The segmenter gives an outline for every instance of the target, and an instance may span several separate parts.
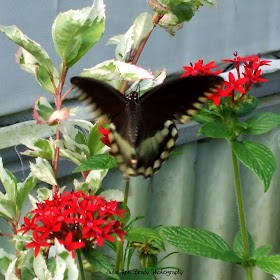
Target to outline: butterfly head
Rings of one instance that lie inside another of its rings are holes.
[[[133,91],[125,98],[127,98],[127,102],[130,106],[134,106],[138,104],[138,99],[139,101],[138,94],[139,96],[138,92],[134,91]]]

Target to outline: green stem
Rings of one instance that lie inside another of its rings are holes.
[[[252,271],[253,270],[249,267],[247,268],[245,268],[247,277],[247,280],[253,280]]]
[[[115,266],[115,270],[117,273],[120,269],[121,262],[123,250],[123,244],[119,238],[118,238],[116,242],[117,249],[116,262]],[[126,210],[127,208],[127,204],[129,191],[130,183],[130,179],[127,179],[126,182],[124,198],[123,206],[123,210]]]
[[[81,280],[85,280],[85,276],[83,266],[81,255],[81,250],[79,249],[74,252],[76,253],[79,265],[80,276]]]
[[[232,157],[234,173],[235,180],[236,194],[238,206],[241,229],[242,236],[244,247],[244,256],[248,258],[250,257],[249,247],[247,233],[245,221],[244,210],[241,188],[239,171],[237,158],[233,150],[232,144],[231,142]],[[248,268],[245,268],[248,280],[252,280],[252,271],[251,267],[246,267]]]

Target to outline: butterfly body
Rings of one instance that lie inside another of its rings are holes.
[[[178,136],[178,132],[175,123],[187,123],[203,104],[207,100],[206,95],[213,91],[218,86],[222,84],[223,79],[216,76],[201,76],[199,77],[189,77],[178,79],[165,83],[150,90],[139,98],[137,92],[132,92],[126,97],[109,85],[94,79],[82,77],[74,77],[70,81],[82,91],[81,97],[89,107],[96,117],[101,117],[107,119],[110,124],[110,131],[109,138],[111,142],[111,148],[119,164],[120,169],[125,177],[142,175],[146,178],[150,177],[159,170],[161,166],[168,158],[175,145]]]

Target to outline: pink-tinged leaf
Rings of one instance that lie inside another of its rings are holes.
[[[66,120],[69,117],[70,113],[70,109],[68,108],[64,108],[61,110],[57,110],[54,112],[53,113],[50,117],[47,123],[50,125],[52,124],[59,123],[62,121]]]
[[[37,122],[37,124],[45,124],[54,125],[61,122],[61,121],[65,120],[69,117],[70,113],[70,109],[69,108],[65,108],[61,110],[56,110],[56,112],[48,102],[45,97],[40,97],[35,101],[33,111],[33,117]]]
[[[162,27],[169,33],[173,36],[175,35],[177,31],[183,28],[183,23],[176,24],[176,23],[178,20],[176,16],[170,13],[163,16],[161,20],[159,21],[159,25]]]
[[[169,7],[166,5],[161,4],[156,0],[147,0],[148,3],[154,11],[155,11],[159,14],[164,14],[168,13]]]
[[[37,122],[37,124],[44,124],[48,122],[48,120],[54,111],[55,111],[46,99],[46,98],[42,96],[35,100],[33,110],[33,117]]]

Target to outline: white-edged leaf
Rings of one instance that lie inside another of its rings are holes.
[[[35,259],[34,257],[33,268],[35,273],[38,278],[38,279],[43,280],[51,280],[52,278],[51,272],[48,270],[46,262],[44,258],[40,252]]]
[[[145,13],[141,13],[135,20],[134,22],[133,33],[133,38],[132,36],[133,42],[133,48],[136,49],[139,45],[142,40],[153,28],[153,19],[152,15],[146,12]]]
[[[32,189],[36,186],[37,180],[38,179],[34,177],[33,178],[32,173],[30,173],[23,183],[19,183],[18,185],[18,189],[16,201],[18,211],[19,210],[21,210],[25,201]]]
[[[116,35],[112,37],[107,41],[106,45],[119,44],[119,43],[122,38],[123,34],[118,34],[120,35]]]
[[[152,88],[158,85],[162,84],[166,77],[166,73],[165,69],[161,70],[158,70],[153,73],[154,79],[146,79],[139,81],[134,82],[129,88],[126,92],[128,93],[133,91],[137,91],[139,87],[140,93],[140,95]]]
[[[39,64],[39,62],[36,58],[23,48],[22,47],[18,47],[18,49],[15,55],[16,59],[16,61],[19,65],[21,69],[29,73],[30,74],[35,76],[35,71]]]
[[[3,216],[1,217],[12,219],[12,218],[16,219],[17,215],[16,205],[14,201],[10,200],[7,196],[0,192],[0,216]]]
[[[219,4],[218,6],[218,1],[216,0],[200,0],[200,2],[206,6],[210,7],[214,7],[218,8]]]
[[[107,201],[116,200],[118,202],[123,202],[124,198],[124,193],[121,191],[117,189],[110,189],[105,191],[104,191],[99,194],[99,196],[104,197]]]
[[[79,10],[71,10],[59,14],[56,18],[52,27],[52,34],[55,47],[58,54],[66,63],[68,68],[75,64],[89,49],[97,43],[103,34],[105,26],[105,6],[102,0],[96,0],[91,7],[86,7]]]
[[[35,57],[42,66],[46,68],[49,73],[53,73],[55,70],[54,66],[47,53],[39,44],[34,41],[30,39],[18,29],[15,25],[9,26],[0,25],[0,31],[2,31],[9,39],[13,41],[17,44],[19,45]]]
[[[115,57],[119,60],[126,61],[131,50],[134,42],[132,39],[134,27],[134,25],[132,25],[127,32],[120,37],[120,40],[115,50]]]
[[[79,272],[77,266],[75,262],[75,259],[72,258],[72,254],[67,250],[66,250],[62,244],[60,244],[56,239],[55,241],[55,245],[51,248],[50,252],[49,257],[55,257],[56,267],[53,280],[62,280],[60,279],[67,280],[77,280],[79,276]]]
[[[5,274],[5,280],[18,280],[20,279],[16,276],[15,272],[16,264],[17,259],[14,259],[10,264]]]
[[[107,174],[108,173],[108,169],[103,169],[105,170],[100,169],[102,170],[91,170],[86,179],[86,182],[89,183],[90,183],[92,190],[93,188],[94,194],[101,186],[102,182],[104,178]]]
[[[9,171],[4,168],[3,165],[2,159],[0,156],[0,179],[4,187],[9,198],[13,201],[15,201],[16,197],[17,185],[17,180],[15,176]]]
[[[87,130],[88,131],[90,131],[94,125],[95,124],[91,124],[93,123],[85,120],[73,119],[68,119],[68,120],[64,122],[64,124],[67,123],[65,124],[69,123],[72,126],[78,126]]]
[[[154,79],[154,77],[152,73],[142,68],[132,64],[117,60],[107,60],[89,69],[85,69],[80,76],[84,76],[97,78],[97,74],[104,77],[104,81],[112,81],[112,82],[117,79],[114,78],[117,78],[118,84],[120,87],[120,81],[125,80],[123,79],[130,81],[135,81],[145,79]],[[110,75],[113,74],[109,79],[107,75]],[[98,70],[103,70],[99,72],[95,72]],[[112,83],[110,83],[114,86],[116,85]],[[107,72],[101,72],[105,70]],[[118,88],[118,86],[115,87]]]
[[[55,185],[57,184],[52,167],[48,161],[44,159],[40,158],[36,158],[36,163],[34,164],[30,162],[30,168],[33,175],[40,180],[47,183],[51,185]]]
[[[24,139],[22,142],[22,144],[29,148],[31,150],[27,150],[21,153],[21,154],[35,157],[40,157],[48,160],[52,160],[54,157],[55,152],[55,148],[54,145],[50,144],[52,143],[46,139],[41,139],[35,138],[37,139]]]

